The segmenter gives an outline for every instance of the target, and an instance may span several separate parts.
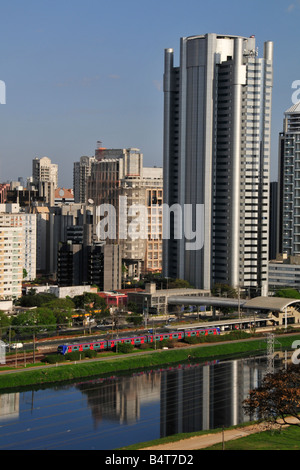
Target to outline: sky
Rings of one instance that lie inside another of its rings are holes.
[[[2,0],[1,5],[0,26],[0,79],[6,86],[6,102],[0,106],[0,183],[32,175],[32,158],[46,156],[59,166],[59,186],[70,188],[73,183],[73,163],[83,155],[93,156],[99,140],[105,148],[139,148],[143,154],[145,166],[162,166],[163,132],[163,88],[164,48],[174,48],[175,65],[179,65],[180,37],[212,33],[248,36],[255,34],[259,57],[263,57],[263,42],[270,40],[274,42],[274,78],[272,120],[271,182],[277,180],[278,136],[282,129],[284,112],[292,105],[292,83],[300,78],[300,27],[300,0],[215,0],[211,2],[200,0],[106,0]]]

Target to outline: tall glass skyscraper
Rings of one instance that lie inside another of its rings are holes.
[[[289,255],[300,255],[300,103],[296,103],[285,112],[284,117],[284,128],[279,137],[279,150],[278,199],[279,203],[278,224],[278,241],[277,252]]]
[[[273,42],[265,42],[263,58],[259,58],[254,37],[207,34],[181,38],[180,66],[174,67],[174,49],[165,49],[164,97],[164,201],[169,207],[177,203],[181,209],[182,226],[191,225],[189,235],[180,237],[177,232],[178,216],[165,212],[165,217],[169,217],[170,237],[164,236],[164,272],[166,276],[184,278],[197,288],[210,289],[215,283],[225,283],[237,287],[243,287],[266,296],[268,281],[269,168],[270,148],[272,84],[273,78]],[[187,238],[191,238],[191,232],[197,233],[199,214],[202,214],[203,247],[187,250]],[[197,212],[200,205],[203,210]]]

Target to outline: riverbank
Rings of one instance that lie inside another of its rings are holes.
[[[67,382],[78,379],[90,378],[101,375],[109,375],[124,371],[140,370],[165,365],[169,365],[185,361],[200,362],[219,360],[232,359],[251,354],[256,355],[261,354],[265,354],[267,349],[267,341],[263,338],[256,339],[238,340],[233,341],[195,345],[177,349],[150,351],[141,351],[121,356],[119,355],[102,358],[92,359],[88,359],[77,362],[38,366],[30,369],[24,369],[16,371],[2,371],[0,374],[0,391],[7,391],[48,384]],[[276,336],[277,342],[280,342],[280,348],[286,350],[291,350],[292,344],[295,340],[300,340],[300,335],[296,333],[294,334]],[[280,349],[277,343],[276,349]]]

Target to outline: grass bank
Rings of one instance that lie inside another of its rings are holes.
[[[300,427],[296,426],[290,426],[280,430],[266,431],[257,433],[231,441],[227,441],[225,444],[225,450],[249,450],[247,451],[256,450],[282,450],[300,450]],[[222,444],[216,444],[203,450],[222,450]]]
[[[100,359],[95,360],[89,359],[75,363],[52,365],[46,365],[41,368],[24,369],[20,371],[12,373],[4,370],[0,375],[0,391],[8,391],[18,388],[70,381],[103,375],[115,374],[122,371],[131,371],[141,369],[147,369],[158,366],[178,363],[188,360],[190,355],[190,361],[212,361],[217,359],[236,358],[246,355],[262,353],[266,351],[266,342],[261,338],[254,340],[246,340],[235,342],[232,341],[220,344],[205,344],[176,349],[162,350],[150,352],[139,352],[125,357],[119,356]],[[292,342],[300,339],[300,335],[294,335],[290,336],[281,336],[277,337],[282,349],[291,349]]]
[[[232,440],[225,439],[224,446],[222,442],[202,449],[200,450],[275,450],[300,450],[300,426],[288,426],[277,430],[258,431],[258,432],[247,436]],[[207,430],[189,433],[181,433],[172,436],[136,444],[121,448],[120,450],[140,450],[153,447],[154,452],[156,446],[170,443],[174,443],[194,437],[198,437],[210,434],[216,434],[222,432],[221,427],[213,430]],[[241,429],[246,428],[250,425],[256,423],[252,422],[226,428],[226,431],[233,429]],[[165,452],[171,452],[166,450]]]

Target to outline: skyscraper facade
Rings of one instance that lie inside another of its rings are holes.
[[[190,225],[189,238],[201,225],[203,244],[195,250],[186,250],[186,231],[179,237],[175,230],[179,220],[174,211],[170,217],[170,236],[164,238],[164,256],[163,263],[165,275],[187,279],[194,287],[208,289],[217,283],[225,283],[235,287],[241,287],[267,294],[268,273],[269,173],[273,60],[273,42],[265,42],[263,58],[259,58],[255,38],[212,34],[196,36],[181,38],[180,66],[174,67],[174,49],[165,49],[164,94],[164,202],[171,208],[175,203],[181,208],[182,226]],[[197,224],[200,213],[202,221]],[[197,212],[197,207],[202,207],[202,211]]]
[[[284,119],[284,127],[279,136],[279,164],[278,187],[278,239],[277,253],[280,253],[294,256],[300,254],[300,157],[300,102],[291,107],[285,112]]]
[[[82,156],[79,162],[74,162],[73,175],[74,203],[86,203],[87,201],[86,193],[87,189],[87,180],[91,173],[91,169],[92,163],[96,161],[95,157]]]

